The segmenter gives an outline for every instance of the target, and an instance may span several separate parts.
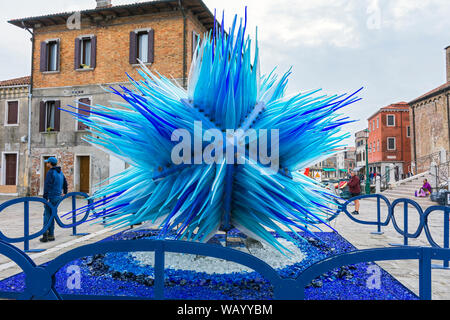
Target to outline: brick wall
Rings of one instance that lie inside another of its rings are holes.
[[[450,93],[448,90],[447,92],[419,102],[412,105],[415,116],[415,130],[416,148],[415,152],[418,159],[422,158],[434,153],[438,152],[442,149],[449,150],[449,133],[448,96]],[[413,142],[412,152],[414,156],[414,144]],[[411,112],[411,123],[414,120]],[[414,132],[412,129],[412,134],[414,137]]]
[[[369,144],[369,152],[368,157],[369,163],[390,162],[404,162],[405,165],[403,169],[405,173],[408,172],[408,167],[411,160],[411,137],[407,137],[407,127],[411,128],[410,123],[410,114],[408,106],[404,107],[395,106],[390,111],[389,108],[383,109],[369,119],[369,126],[370,130],[368,142]],[[387,126],[387,115],[393,115],[395,118],[395,126]],[[395,150],[388,150],[388,138],[395,138]],[[375,129],[373,129],[373,124],[375,120]],[[377,118],[378,120],[378,129],[377,126]]]
[[[56,156],[59,161],[58,166],[60,166],[65,176],[68,183],[69,192],[74,191],[73,184],[74,153],[67,150],[62,149],[56,150],[34,149],[31,155],[31,195],[37,195],[42,194],[41,186],[43,182],[45,169],[45,165],[42,160],[42,157],[47,156]]]
[[[180,12],[172,12],[114,19],[103,26],[98,26],[89,22],[83,21],[81,30],[70,30],[63,25],[35,29],[36,38],[33,64],[35,71],[33,77],[35,88],[41,88],[96,84],[123,82],[127,81],[126,73],[138,78],[137,67],[130,64],[129,60],[130,32],[141,28],[152,28],[155,32],[155,58],[151,69],[169,77],[182,78],[183,74],[183,18]],[[76,71],[74,67],[75,51],[75,39],[83,35],[97,35],[97,67],[91,71]],[[60,39],[60,71],[56,73],[40,73],[40,43],[50,39]],[[192,15],[188,13],[187,28],[187,55],[188,71],[190,66],[192,47],[192,30],[202,35],[206,30]]]

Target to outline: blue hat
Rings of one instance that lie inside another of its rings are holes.
[[[45,161],[46,163],[50,163],[54,165],[55,165],[59,162],[58,161],[55,157],[51,157],[46,160]]]

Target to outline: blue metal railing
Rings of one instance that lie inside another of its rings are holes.
[[[17,248],[0,240],[0,253],[13,261],[22,269],[25,274],[26,283],[24,291],[20,293],[0,293],[0,296],[12,299],[27,299],[50,300],[75,299],[95,299],[99,297],[84,295],[83,296],[59,294],[55,288],[53,278],[60,269],[70,262],[83,257],[114,252],[155,252],[154,293],[154,300],[165,300],[164,289],[164,268],[165,254],[169,252],[201,255],[231,261],[245,266],[259,273],[270,282],[274,289],[273,295],[275,300],[303,300],[305,296],[305,287],[315,278],[336,268],[359,263],[392,260],[419,260],[419,299],[428,300],[432,298],[431,269],[431,260],[450,260],[450,249],[426,247],[403,247],[360,250],[334,256],[316,263],[305,270],[295,279],[282,279],[276,271],[263,261],[249,254],[228,248],[206,244],[178,241],[144,240],[133,240],[131,241],[114,241],[98,243],[84,246],[74,249],[59,256],[44,267],[38,267],[27,255]],[[142,297],[128,297],[102,296],[102,299],[142,299]]]
[[[450,216],[450,206],[430,206],[424,211],[418,203],[410,199],[403,198],[395,200],[391,203],[385,196],[378,194],[373,195],[363,195],[352,198],[348,200],[344,203],[340,204],[337,213],[329,220],[331,221],[337,217],[340,212],[344,212],[351,220],[357,223],[365,225],[377,225],[377,231],[372,234],[383,234],[381,228],[388,226],[391,222],[396,232],[403,237],[403,244],[389,244],[393,246],[409,246],[409,239],[417,239],[424,231],[427,240],[431,247],[448,249],[450,242],[449,222]],[[355,218],[347,209],[348,205],[355,200],[367,199],[370,198],[377,198],[377,216],[376,221],[365,221]],[[441,211],[443,220],[443,243],[441,247],[432,237],[429,222],[429,215],[437,211]],[[410,214],[409,206],[415,208],[419,217],[419,225],[413,234],[408,230]],[[395,214],[395,209],[399,204],[403,204],[403,227],[398,223]],[[386,219],[382,222],[381,215],[381,200],[386,203],[387,211]],[[433,266],[433,267],[449,269],[449,261],[445,260],[442,267]]]
[[[87,220],[90,213],[89,205],[82,208],[78,215],[85,215],[77,222],[76,197],[88,198],[88,194],[72,193],[62,199],[55,207],[41,198],[25,198],[11,200],[0,205],[0,213],[7,207],[24,202],[24,236],[19,238],[9,238],[0,232],[0,253],[13,261],[22,269],[26,276],[26,287],[24,293],[0,293],[0,297],[19,299],[74,299],[79,298],[88,299],[96,297],[69,295],[61,295],[54,289],[52,279],[58,270],[71,261],[83,257],[112,252],[125,252],[150,251],[155,252],[155,270],[154,299],[164,299],[164,270],[165,252],[171,252],[201,255],[227,260],[249,267],[264,276],[274,286],[274,299],[304,299],[304,287],[310,283],[312,279],[337,267],[364,262],[392,260],[419,260],[419,283],[421,299],[431,299],[431,260],[443,260],[443,268],[448,268],[450,257],[449,240],[449,223],[450,207],[440,206],[432,206],[423,211],[419,204],[409,199],[398,199],[392,202],[382,195],[361,195],[340,204],[337,212],[330,220],[335,219],[342,211],[355,223],[377,226],[377,233],[382,233],[381,228],[389,225],[391,221],[394,228],[403,238],[402,247],[361,250],[334,256],[318,262],[307,269],[295,280],[282,279],[276,271],[264,262],[251,255],[231,249],[204,244],[176,241],[140,240],[103,242],[80,247],[63,254],[49,263],[46,267],[39,267],[22,251],[11,244],[24,242],[25,251],[29,253],[29,241],[42,235],[49,227],[49,222],[39,232],[29,235],[29,202],[37,202],[49,207],[56,222],[61,228],[73,228],[73,234],[77,236],[76,227]],[[366,221],[358,219],[347,211],[347,205],[355,200],[369,198],[377,198],[377,214],[376,221]],[[433,239],[428,221],[430,214],[437,211],[443,211],[444,240],[443,248]],[[72,224],[64,224],[57,213],[57,208],[66,198],[72,198],[72,211],[63,216],[72,216]],[[413,233],[408,230],[409,212],[408,205],[414,207],[419,215],[419,226]],[[410,247],[407,240],[419,237],[423,230],[431,247]],[[403,217],[403,229],[397,222],[394,212],[396,207],[402,203],[404,204]],[[385,201],[388,211],[385,221],[381,220],[381,201]],[[118,297],[108,296],[103,298],[112,299]]]
[[[52,211],[52,217],[56,222],[59,227],[66,229],[72,228],[72,236],[88,235],[86,233],[82,234],[77,233],[77,227],[86,221],[91,212],[89,207],[92,202],[86,193],[74,192],[75,193],[70,193],[60,199],[60,200],[55,207],[49,202],[42,198],[32,197],[13,199],[3,203],[0,206],[0,214],[7,208],[17,204],[24,203],[24,236],[22,237],[10,238],[0,231],[0,240],[9,243],[24,243],[24,251],[28,253],[35,252],[40,252],[45,250],[34,250],[30,249],[29,244],[30,240],[40,237],[49,229],[52,219],[51,219],[44,225],[40,231],[30,234],[30,203],[42,203],[44,207]],[[72,224],[65,224],[58,215],[58,208],[63,201],[70,198],[72,201],[72,211],[67,214],[72,216]],[[88,200],[88,205],[82,218],[77,221],[77,209],[76,200],[77,196]]]

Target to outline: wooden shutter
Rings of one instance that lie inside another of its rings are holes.
[[[40,59],[40,70],[41,72],[45,72],[48,71],[48,46],[46,42],[41,42]]]
[[[18,101],[14,101],[12,102],[8,102],[8,113],[7,124],[18,124]]]
[[[153,30],[149,30],[148,35],[148,61],[146,62],[150,63],[154,63],[154,30],[152,29]]]
[[[60,71],[60,40],[57,40],[57,50],[56,63],[57,71]]]
[[[91,68],[95,69],[96,67],[96,62],[97,44],[97,37],[95,36],[94,35],[91,39]]]
[[[137,34],[133,31],[131,32],[130,33],[130,54],[129,61],[130,59],[130,64],[137,64]]]
[[[79,69],[81,64],[81,40],[80,38],[76,38],[75,41],[75,51],[74,66],[75,70]]]
[[[55,114],[54,127],[55,125],[54,131],[60,132],[60,119],[61,115],[60,108],[61,104],[60,101],[55,101]]]
[[[41,132],[45,132],[46,130],[46,103],[43,101],[41,101],[40,104],[40,110],[39,115],[40,113],[39,120],[39,131]]]
[[[79,100],[80,103],[84,103],[81,105],[79,105],[79,108],[84,110],[78,110],[79,114],[89,116],[90,114],[90,106],[91,102],[89,98],[84,98]],[[80,131],[89,129],[89,127],[83,123],[82,122],[78,122],[78,130],[80,130]]]

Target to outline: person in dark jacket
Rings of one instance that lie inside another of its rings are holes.
[[[61,194],[63,191],[65,196],[68,192],[68,186],[67,181],[61,169],[61,167],[57,166],[58,162],[56,158],[52,157],[45,161],[47,167],[50,169],[47,174],[45,180],[44,188],[44,192],[43,196],[45,200],[49,201],[55,207],[61,199]],[[54,219],[51,214],[51,210],[46,206],[45,209],[43,222],[45,227],[51,219],[52,220],[50,224],[49,229],[45,232],[40,240],[42,242],[54,241],[55,239],[54,233],[55,223]]]
[[[354,170],[351,173],[351,178],[347,184],[349,188],[349,192],[351,193],[351,197],[355,197],[360,195],[361,193],[360,180],[356,174]],[[358,215],[359,213],[360,204],[359,200],[355,200],[355,211],[351,214]]]

